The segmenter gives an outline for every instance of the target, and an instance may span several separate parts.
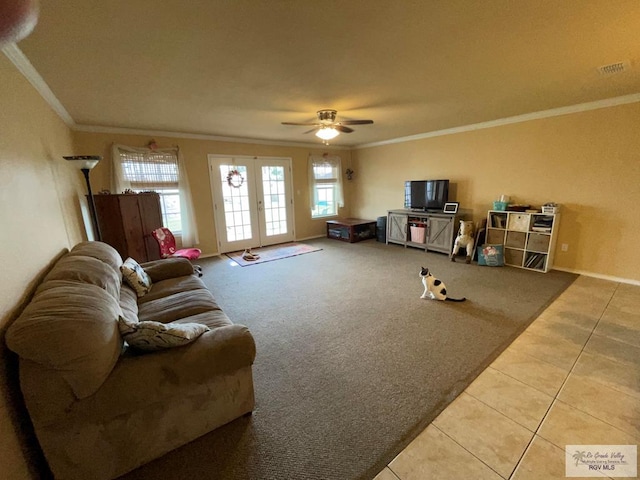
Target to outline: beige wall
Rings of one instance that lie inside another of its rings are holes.
[[[4,345],[4,334],[9,323],[14,320],[35,282],[50,262],[66,248],[82,240],[80,199],[83,194],[84,182],[80,173],[69,166],[61,157],[73,153],[71,132],[4,55],[0,55],[0,162],[0,277],[0,361],[3,367],[0,377],[0,477],[10,479],[32,478],[25,455],[27,443],[18,433],[20,407],[15,395],[16,366],[13,357],[8,355]]]
[[[75,149],[82,154],[100,154],[106,160],[99,163],[91,173],[92,188],[97,192],[101,190],[110,188],[110,174],[111,144],[116,143],[138,147],[146,146],[153,137],[160,147],[178,145],[182,152],[189,177],[200,241],[200,247],[204,255],[218,253],[208,167],[208,154],[260,156],[292,158],[293,186],[295,213],[295,238],[299,240],[324,234],[326,230],[325,219],[312,220],[310,216],[307,171],[307,161],[310,153],[320,154],[327,150],[296,147],[275,146],[244,143],[236,143],[184,138],[169,138],[118,134],[74,132]],[[351,163],[351,151],[332,149],[329,153],[341,156],[343,163],[343,172]],[[345,208],[340,211],[340,216],[348,216],[348,200],[351,194],[352,183],[345,181]]]
[[[456,134],[356,150],[352,156],[355,172],[352,212],[354,216],[374,218],[386,214],[386,210],[403,207],[403,181],[412,179],[447,178],[454,184],[452,200],[460,202],[461,208],[470,209],[475,220],[484,218],[493,201],[503,194],[510,195],[514,202],[538,205],[551,201],[562,204],[555,264],[559,268],[640,282],[640,251],[637,246],[640,235],[640,216],[637,211],[640,201],[640,103],[624,105]],[[563,242],[569,245],[568,252],[562,252],[560,246]]]

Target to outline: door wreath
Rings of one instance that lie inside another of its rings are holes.
[[[239,188],[243,185],[244,179],[244,178],[241,174],[237,169],[236,169],[229,171],[229,172],[227,176],[227,181],[228,185],[234,188]]]

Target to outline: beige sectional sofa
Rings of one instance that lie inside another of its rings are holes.
[[[22,314],[7,330],[7,346],[19,356],[20,387],[39,442],[56,479],[107,479],[119,476],[238,417],[251,412],[254,406],[252,367],[256,352],[254,340],[248,329],[229,320],[200,279],[194,275],[192,265],[186,259],[166,259],[141,265],[152,280],[152,290],[140,298],[123,280],[120,270],[123,260],[114,248],[100,242],[83,242],[61,257],[45,277]],[[127,346],[119,330],[119,316],[131,320],[206,324],[210,328],[190,344],[151,352],[141,352]]]

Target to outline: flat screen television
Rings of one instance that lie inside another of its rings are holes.
[[[416,181],[405,181],[405,208],[422,211],[436,211],[441,212],[448,201],[449,184],[449,180],[420,180]]]

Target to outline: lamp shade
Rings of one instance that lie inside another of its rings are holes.
[[[338,136],[340,132],[332,127],[322,127],[315,135],[320,138],[324,140],[330,140]]]
[[[88,156],[63,156],[64,160],[72,161],[75,167],[79,169],[93,169],[102,158],[101,156],[93,155]]]

